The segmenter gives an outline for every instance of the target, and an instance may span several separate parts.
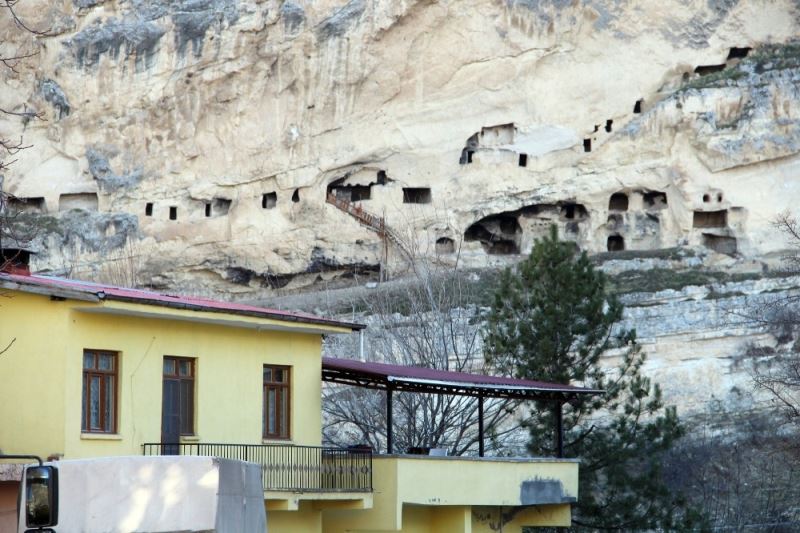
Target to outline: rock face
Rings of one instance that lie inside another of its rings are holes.
[[[35,269],[86,277],[97,276],[110,260],[132,265],[140,285],[250,298],[332,277],[402,269],[409,256],[428,254],[474,266],[506,264],[526,252],[551,223],[589,252],[655,249],[689,245],[746,258],[775,256],[786,244],[769,223],[776,213],[797,205],[800,140],[800,48],[791,40],[800,34],[797,2],[665,0],[643,2],[490,0],[395,1],[383,0],[77,0],[56,3],[32,0],[20,4],[17,11],[30,27],[49,31],[38,37],[19,31],[6,16],[0,26],[3,54],[39,52],[13,70],[1,69],[0,108],[43,111],[46,120],[21,123],[18,117],[0,115],[0,135],[20,135],[34,147],[19,153],[5,180],[6,190],[26,202],[30,224],[40,227]]]

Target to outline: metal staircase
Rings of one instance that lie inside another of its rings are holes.
[[[383,240],[392,242],[403,254],[409,261],[413,261],[413,254],[411,253],[407,244],[397,231],[388,226],[383,217],[379,217],[364,210],[358,205],[356,205],[351,202],[337,197],[332,193],[327,193],[326,202],[334,206],[348,214],[354,218],[362,225],[376,232]]]

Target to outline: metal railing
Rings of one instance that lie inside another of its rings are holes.
[[[254,462],[261,465],[263,490],[278,491],[309,492],[372,492],[372,454],[371,450],[324,447],[264,444],[259,445],[204,443],[146,443],[142,445],[143,455],[181,455],[210,456]]]

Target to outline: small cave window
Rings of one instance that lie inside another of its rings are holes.
[[[717,202],[722,202],[723,200],[723,195],[722,193],[718,193],[717,196]]]
[[[372,187],[368,186],[355,185],[348,188],[350,192],[350,201],[354,202],[359,201],[370,200],[371,196],[371,188]]]
[[[520,153],[519,156],[518,165],[521,167],[526,167],[528,162],[528,155],[524,153]]]
[[[650,192],[646,192],[643,194],[643,198],[645,205],[647,209],[662,209],[667,206],[667,197],[666,193],[658,191],[652,191]]]
[[[717,211],[695,211],[693,215],[693,227],[698,228],[723,228],[727,226],[727,210],[721,210]]]
[[[727,59],[727,60],[736,59],[741,59],[747,57],[751,50],[750,47],[731,47]]]
[[[451,254],[455,252],[455,244],[454,240],[448,237],[441,237],[436,240],[435,249],[436,253],[440,255]]]
[[[710,65],[703,65],[697,66],[693,71],[700,76],[704,76],[718,72],[722,71],[726,68],[726,64],[722,64]]]
[[[607,250],[610,252],[624,251],[625,247],[624,238],[620,235],[610,235],[607,240]]]
[[[639,114],[642,112],[643,100],[644,99],[640,99],[636,101],[633,109],[633,113],[635,114]]]
[[[608,119],[605,124],[605,131],[610,133],[612,130],[613,121],[612,119]]]
[[[205,217],[211,217],[212,213],[212,204],[210,203],[205,203]]]
[[[292,196],[292,202],[297,203],[300,201],[299,189],[295,189]]]
[[[150,217],[154,216],[153,215],[153,203],[149,202],[145,204],[145,216]]]
[[[388,181],[387,173],[383,170],[379,170],[377,173],[377,184],[380,185],[385,185]]]
[[[170,206],[169,211],[169,219],[172,220],[177,220],[177,207],[175,206]]]
[[[702,201],[705,203],[709,203],[711,198],[709,194],[704,194],[702,198]]]
[[[628,195],[624,193],[615,193],[611,195],[609,202],[609,211],[628,211],[629,200]]]
[[[572,203],[565,203],[560,205],[560,213],[561,217],[568,220],[572,220],[577,218],[580,219],[584,218],[588,214],[584,206],[580,204]]]
[[[459,160],[459,164],[463,165],[465,164],[469,164],[473,163],[473,156],[475,151],[465,147],[462,151],[461,156]]]
[[[403,188],[403,203],[407,203],[426,204],[431,203],[431,188]]]
[[[270,192],[268,193],[262,194],[262,199],[261,203],[262,209],[272,209],[276,207],[277,201],[277,192]]]
[[[225,198],[214,198],[211,204],[212,208],[212,212],[217,215],[227,215],[229,211],[232,204],[232,200]]]
[[[591,152],[592,150],[592,143],[591,139],[588,138],[583,140],[583,146],[584,152]]]

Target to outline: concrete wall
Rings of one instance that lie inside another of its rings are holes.
[[[491,525],[503,517],[506,532],[521,531],[522,526],[568,526],[570,522],[570,502],[576,499],[578,487],[578,463],[574,461],[544,460],[507,460],[394,456],[379,456],[374,459],[374,503],[371,510],[331,510],[323,512],[323,531],[330,533],[385,531],[399,531],[417,533],[491,531]],[[553,490],[557,484],[561,492]]]

